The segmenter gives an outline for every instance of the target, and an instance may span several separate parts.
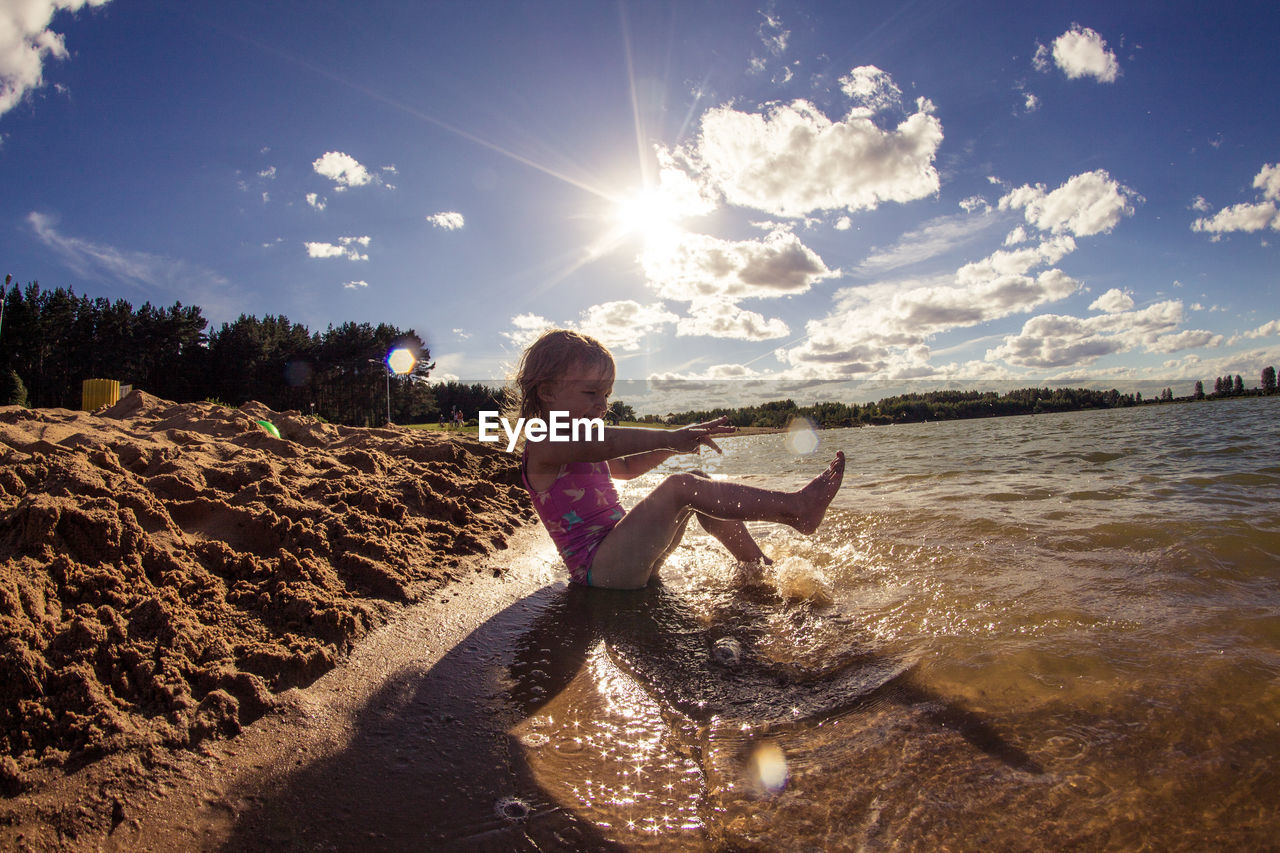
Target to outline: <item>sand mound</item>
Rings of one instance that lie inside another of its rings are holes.
[[[229,735],[268,710],[277,691],[312,681],[393,609],[472,569],[464,557],[497,548],[532,514],[512,456],[474,440],[410,430],[345,428],[250,403],[237,410],[210,404],[176,404],[135,391],[115,406],[93,413],[0,407],[0,792],[11,796],[37,783],[44,774],[73,769],[112,751],[140,746],[187,747],[209,736]],[[254,422],[269,419],[280,431],[278,440]]]

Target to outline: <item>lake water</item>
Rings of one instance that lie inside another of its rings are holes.
[[[682,466],[778,488],[797,486],[822,469],[839,448],[849,457],[844,485],[817,536],[803,537],[773,525],[752,525],[776,565],[761,577],[744,577],[721,547],[694,526],[664,570],[662,587],[640,595],[567,592],[526,637],[509,685],[525,712],[513,730],[540,794],[532,810],[557,809],[594,828],[601,840],[634,849],[767,850],[1277,849],[1280,816],[1280,396],[1035,416],[817,432],[816,451],[800,456],[782,434],[725,441],[726,454],[686,458]],[[660,480],[656,474],[625,485],[623,501],[629,504]]]

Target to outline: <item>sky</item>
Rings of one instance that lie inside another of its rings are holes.
[[[293,0],[0,0],[0,275],[133,303],[200,305],[213,329],[242,315],[282,315],[315,331],[350,321],[393,324],[425,339],[440,379],[500,380],[543,328],[574,327],[607,343],[638,410],[680,410],[675,400],[876,399],[887,391],[1067,384],[1190,394],[1192,382],[1240,372],[1252,388],[1264,366],[1280,364],[1280,7],[1273,2],[774,2],[469,2]]]

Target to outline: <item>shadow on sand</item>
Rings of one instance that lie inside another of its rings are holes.
[[[911,663],[856,653],[823,673],[800,676],[754,659],[750,626],[705,627],[679,598],[660,585],[627,593],[559,586],[545,587],[493,616],[429,668],[403,670],[388,680],[360,711],[350,743],[336,753],[265,781],[248,800],[224,850],[605,850],[621,848],[542,789],[534,779],[521,744],[510,734],[580,675],[590,650],[603,639],[611,660],[628,671],[668,713],[698,723],[723,717],[804,727],[831,715],[889,702],[918,706],[929,720],[954,731],[979,750],[1020,771],[1040,773],[1038,765],[978,715],[914,682]],[[706,737],[707,725],[684,728]],[[700,755],[706,744],[692,743],[690,752]]]

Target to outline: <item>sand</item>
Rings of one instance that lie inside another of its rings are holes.
[[[345,428],[250,403],[237,410],[211,404],[175,404],[136,391],[114,406],[94,413],[0,407],[0,795],[0,824],[6,837],[36,849],[53,849],[70,840],[107,836],[123,818],[128,791],[146,787],[148,774],[204,744],[224,741],[277,706],[284,690],[312,683],[346,656],[355,643],[408,607],[479,571],[502,572],[482,556],[500,549],[533,517],[512,456],[468,437],[409,430]],[[94,777],[99,792],[113,789],[113,773],[131,775],[118,794],[80,805],[54,797],[69,775],[108,765]],[[255,421],[273,422],[282,436],[275,439]]]

